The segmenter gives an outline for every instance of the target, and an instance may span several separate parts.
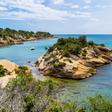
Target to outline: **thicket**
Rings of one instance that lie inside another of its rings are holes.
[[[88,43],[86,36],[85,35],[81,35],[81,36],[78,37],[80,38],[70,38],[72,37],[66,38],[62,38],[58,39],[57,43],[53,45],[53,46],[48,49],[48,52],[51,52],[56,49],[60,50],[63,56],[69,56],[71,54],[75,55],[79,55],[84,47],[90,46],[94,47],[92,46],[98,45],[92,41],[89,41]]]

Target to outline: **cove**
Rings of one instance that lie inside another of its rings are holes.
[[[72,100],[78,100],[85,97],[94,95],[99,94],[112,98],[112,92],[111,94],[112,86],[112,64],[108,64],[110,65],[106,65],[99,68],[96,75],[87,79],[82,80],[78,81],[72,80],[59,79],[51,78],[54,80],[62,81],[65,86],[60,93],[56,96],[58,96],[58,98],[62,99],[62,100],[66,98],[67,101]],[[24,44],[18,45],[14,45],[2,47],[0,49],[0,59],[8,59],[20,65],[26,65],[33,66],[36,60],[46,52],[46,48],[47,48],[53,45],[57,40],[57,39],[61,37],[67,38],[68,37],[76,37],[80,35],[61,34],[60,35],[56,35],[57,37],[57,38],[47,39],[38,40],[32,41],[24,42]],[[88,39],[88,40],[92,40],[96,42],[97,43],[102,43],[106,45],[107,47],[112,48],[112,35],[87,35]],[[32,46],[36,50],[31,51]],[[28,62],[30,61],[31,63]]]

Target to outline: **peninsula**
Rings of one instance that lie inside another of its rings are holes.
[[[38,39],[47,38],[51,38],[54,36],[48,32],[34,32],[30,31],[16,30],[8,28],[2,29],[4,28],[0,28],[0,46],[8,45],[15,44],[22,44],[23,41],[35,40]]]
[[[92,41],[87,41],[86,36],[83,35],[78,38],[61,38],[57,41],[58,42],[48,49],[47,53],[36,62],[36,65],[39,69],[44,75],[52,76],[60,78],[66,78],[79,79],[83,79],[92,76],[94,73],[95,75],[97,70],[96,68],[103,65],[111,63],[112,59],[112,50],[108,48],[104,47],[106,46],[102,44],[97,44]]]

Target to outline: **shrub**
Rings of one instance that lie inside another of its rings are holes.
[[[87,52],[85,49],[82,51],[82,56],[86,56]]]
[[[33,79],[32,75],[19,74],[16,79],[13,79],[9,84],[3,91],[3,95],[4,97],[0,99],[0,111],[3,112],[25,112],[112,112],[112,100],[109,100],[104,97],[100,95],[99,95],[95,97],[90,97],[86,99],[88,100],[81,102],[74,102],[68,101],[70,102],[65,102],[57,101],[56,99],[56,95],[60,89],[60,87],[63,91],[62,85],[63,86],[61,83],[59,84],[54,83],[52,80],[42,81],[37,81],[34,79]],[[25,89],[22,89],[23,88]]]
[[[65,63],[61,62],[56,62],[53,64],[54,68],[61,68],[65,66]]]
[[[89,108],[91,112],[112,112],[112,100],[108,100],[104,97],[100,95],[99,95],[95,97],[90,97],[88,98]]]
[[[25,72],[29,69],[28,68],[27,66],[19,66],[17,70],[16,71],[17,74],[22,74],[27,73]]]
[[[4,76],[8,74],[10,74],[7,69],[5,69],[1,64],[0,66],[0,77]]]
[[[80,37],[79,35],[79,40],[81,43],[82,44],[85,46],[87,44],[87,40],[85,35],[81,35]]]
[[[105,44],[100,44],[100,46],[105,47]]]
[[[92,46],[97,45],[92,41],[90,41],[89,40],[88,45]]]
[[[23,112],[34,112],[32,110],[34,106],[35,102],[35,100],[33,96],[34,95],[29,95],[24,98],[25,106],[25,111]]]
[[[56,48],[62,52],[63,56],[65,56],[69,57],[70,54],[77,55],[79,55],[81,51],[81,49],[87,45],[87,43],[86,36],[81,36],[78,38],[69,38],[71,37],[67,38],[62,38],[58,39],[57,43],[53,45],[53,46],[48,49],[48,52],[51,52]]]

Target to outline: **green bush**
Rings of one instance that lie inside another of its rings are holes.
[[[81,49],[85,47],[87,44],[86,36],[82,36],[84,35],[80,36],[79,38],[69,38],[71,37],[67,38],[62,38],[58,39],[57,43],[53,45],[53,46],[48,49],[48,52],[52,52],[55,48],[61,51],[63,55],[68,57],[70,54],[77,55],[79,55],[81,53]]]
[[[7,88],[4,89],[3,94],[4,97],[0,99],[0,111],[3,112],[25,112],[112,112],[112,100],[109,100],[104,97],[100,95],[99,95],[95,97],[90,97],[85,100],[82,102],[74,102],[68,101],[70,102],[65,102],[57,101],[56,96],[58,92],[61,88],[63,91],[63,86],[60,82],[60,84],[55,83],[51,80],[43,81],[37,81],[34,79],[33,79],[32,75],[20,74],[19,74],[16,79],[14,79],[8,84]]]
[[[27,73],[25,72],[29,69],[28,68],[27,66],[19,66],[17,70],[16,71],[17,74],[22,74]]]
[[[87,40],[85,35],[81,35],[80,37],[79,35],[79,40],[82,45],[83,43],[83,46],[86,46],[87,44]]]
[[[88,100],[90,112],[112,112],[112,100],[108,100],[104,97],[100,95],[97,96],[92,98],[93,97],[88,98]]]
[[[29,95],[24,98],[25,106],[25,112],[34,112],[32,110],[34,106],[35,102],[35,100],[33,96],[34,95]]]
[[[1,64],[0,66],[0,77],[10,74],[7,69],[5,69]]]
[[[93,46],[97,44],[92,41],[90,41],[89,40],[88,45]]]
[[[65,66],[65,63],[56,61],[53,65],[55,69],[56,68],[61,68]]]

